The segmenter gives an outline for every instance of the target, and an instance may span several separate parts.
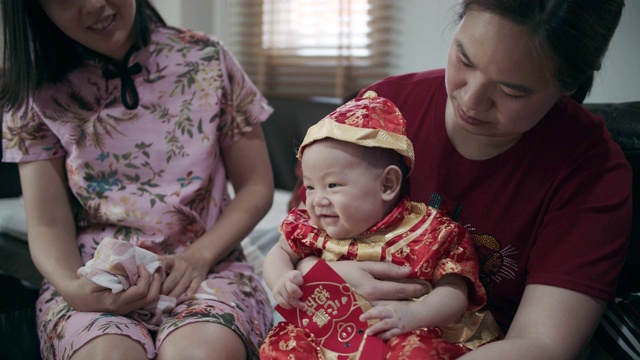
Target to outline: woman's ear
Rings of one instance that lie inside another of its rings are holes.
[[[402,172],[398,166],[394,165],[391,165],[386,167],[381,176],[381,180],[382,196],[383,200],[390,201],[395,199],[398,195],[400,193],[403,181],[403,176]]]

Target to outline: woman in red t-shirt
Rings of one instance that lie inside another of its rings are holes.
[[[463,206],[458,219],[472,232],[480,260],[482,280],[488,294],[487,306],[506,331],[506,339],[485,345],[465,355],[463,359],[571,359],[579,355],[596,327],[607,302],[613,300],[617,280],[623,264],[631,227],[631,168],[605,128],[603,119],[590,114],[580,104],[588,92],[621,16],[623,0],[599,1],[462,0],[460,4],[459,23],[451,44],[446,69],[396,76],[381,80],[369,88],[395,103],[408,121],[408,136],[415,146],[416,166],[410,180],[409,193],[414,201],[423,201],[433,192]],[[409,298],[424,291],[419,285],[395,282],[408,274],[409,270],[382,263],[342,261],[330,265],[369,301]],[[306,258],[299,267],[303,272],[314,262]]]

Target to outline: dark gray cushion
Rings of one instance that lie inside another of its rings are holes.
[[[593,113],[605,117],[606,125],[613,138],[620,146],[633,169],[633,222],[630,246],[618,287],[618,296],[623,297],[632,292],[640,292],[640,245],[640,101],[611,104],[607,103],[597,104],[585,104],[585,107]]]
[[[0,198],[11,197],[15,197],[20,196],[21,192],[19,180],[18,169],[17,164],[13,163],[4,163],[0,161],[0,194]],[[0,145],[0,160],[2,159],[2,148]]]

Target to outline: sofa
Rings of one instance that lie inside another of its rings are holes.
[[[37,295],[37,287],[42,278],[31,261],[26,242],[26,227],[20,195],[19,179],[16,165],[0,163],[0,292],[2,296],[0,303],[0,358],[9,354],[8,358],[33,359],[39,358],[34,322],[34,302]],[[273,207],[266,216],[242,243],[248,258],[259,272],[262,267],[262,260],[266,252],[277,240],[278,234],[276,229],[288,209],[291,192],[297,182],[295,149],[301,142],[308,127],[337,107],[341,103],[331,99],[311,99],[269,98],[275,112],[263,126],[276,185]],[[640,216],[640,146],[640,101],[636,102],[587,104],[587,108],[594,113],[603,116],[611,133],[624,152],[636,175],[633,180],[633,221],[632,240],[618,288],[618,295],[622,300],[632,293],[640,292]],[[620,352],[617,340],[611,332],[601,326],[581,359],[599,360],[624,359],[625,354]]]

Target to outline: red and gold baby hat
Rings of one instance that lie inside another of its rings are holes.
[[[316,124],[309,128],[296,156],[301,159],[305,147],[316,141],[326,138],[332,138],[337,140],[344,141],[367,147],[377,147],[390,149],[402,154],[410,170],[413,169],[415,157],[412,144],[406,135],[406,121],[394,103],[387,99],[379,96],[373,91],[367,91],[362,97],[358,97],[339,107],[321,120]]]

